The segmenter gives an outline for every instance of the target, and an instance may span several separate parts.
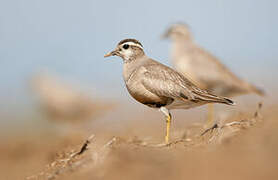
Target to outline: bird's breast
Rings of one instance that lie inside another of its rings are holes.
[[[128,91],[133,98],[139,102],[148,106],[153,107],[160,107],[165,105],[169,102],[168,98],[160,97],[155,94],[154,94],[149,91],[139,82],[133,81],[128,81],[130,82],[126,84]]]

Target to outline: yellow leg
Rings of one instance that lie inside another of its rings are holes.
[[[211,133],[214,129],[219,128],[218,124],[216,122],[215,124],[214,115],[214,104],[208,104],[208,110],[207,121],[205,127],[206,125],[205,129],[207,129],[200,135],[202,136],[206,134],[206,133],[210,131]]]
[[[168,144],[169,143],[170,129],[171,123],[171,119],[172,119],[170,114],[169,114],[166,119],[166,126],[167,124],[166,130],[165,143]]]
[[[208,113],[207,118],[206,127],[211,127],[214,123],[214,104],[208,104]]]

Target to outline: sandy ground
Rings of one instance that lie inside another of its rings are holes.
[[[161,122],[162,115],[147,109],[131,109],[127,115],[121,111],[112,116],[114,121],[108,116],[100,121],[96,121],[92,126],[84,125],[73,130],[64,130],[61,134],[51,131],[33,135],[29,131],[28,135],[1,137],[0,150],[0,179],[76,179],[174,179],[250,179],[278,179],[278,133],[277,129],[278,125],[278,104],[270,103],[263,105],[262,109],[258,111],[255,105],[242,109],[236,109],[227,115],[220,116],[223,121],[219,121],[219,128],[200,137],[203,127],[202,125],[206,114],[203,110],[195,110],[186,116],[193,121],[179,121],[184,114],[179,112],[175,116],[177,120],[173,122],[171,138],[172,145],[164,147],[157,147],[163,140],[165,124]],[[134,114],[138,111],[144,113]],[[146,119],[156,119],[151,121]],[[237,122],[231,124],[228,122]]]

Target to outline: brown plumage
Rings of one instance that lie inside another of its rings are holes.
[[[157,103],[165,106],[169,109],[185,109],[211,102],[215,102],[229,104],[233,104],[232,101],[211,94],[205,91],[200,89],[183,76],[172,69],[166,66],[151,59],[145,57],[140,60],[140,67],[136,67],[136,70],[130,76],[132,75],[132,78],[130,78],[126,85],[130,93],[135,99],[144,104],[151,102],[157,102]],[[183,106],[179,105],[176,105],[175,101],[183,102]],[[138,100],[137,97],[141,97]]]
[[[128,39],[120,42],[115,50],[105,55],[105,57],[117,55],[116,56],[121,56],[124,62],[123,71],[124,80],[127,88],[132,97],[141,103],[154,108],[159,108],[167,116],[167,132],[165,140],[168,144],[170,122],[171,118],[170,112],[167,110],[174,109],[186,109],[202,105],[208,103],[222,103],[230,105],[235,104],[231,100],[211,94],[206,91],[201,89],[196,86],[185,77],[176,71],[146,56],[143,50],[143,46],[136,40],[132,39]]]
[[[164,37],[169,37],[173,41],[172,52],[172,62],[176,70],[186,77],[189,78],[196,84],[200,87],[207,90],[212,93],[222,96],[230,97],[250,93],[255,93],[259,95],[263,95],[264,93],[262,90],[247,82],[243,80],[238,77],[233,73],[214,56],[200,47],[194,42],[191,34],[187,25],[183,24],[176,24],[169,28],[166,33]]]
[[[118,43],[118,46],[123,44],[127,42],[132,42],[136,44],[138,44],[143,47],[143,46],[138,40],[134,39],[125,39],[121,41]]]

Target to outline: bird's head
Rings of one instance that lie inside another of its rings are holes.
[[[164,33],[162,37],[165,38],[170,38],[170,39],[175,41],[176,40],[191,40],[191,34],[190,29],[188,25],[184,23],[176,23],[178,24],[174,24],[168,28],[166,32]]]
[[[122,58],[125,62],[135,60],[135,59],[140,57],[144,55],[144,52],[142,44],[137,40],[135,39],[125,39],[121,41],[120,41],[115,49],[116,50],[114,50],[110,52],[103,56],[105,57],[114,56],[118,56]]]

